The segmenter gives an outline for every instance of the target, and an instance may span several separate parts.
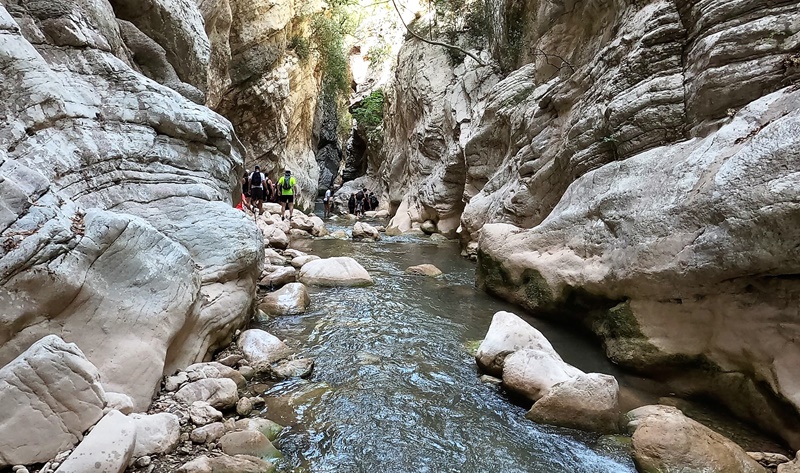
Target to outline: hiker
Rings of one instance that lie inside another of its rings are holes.
[[[379,205],[379,203],[378,199],[372,191],[371,192],[370,190],[368,199],[370,206],[371,210],[377,210]]]
[[[328,188],[325,192],[323,199],[324,207],[324,218],[328,218],[330,216],[331,210],[331,201],[332,193],[330,188]]]
[[[265,189],[266,196],[265,194],[265,202],[275,202],[276,198],[275,194],[276,192],[275,185],[271,179],[267,174],[266,178]]]
[[[348,208],[349,214],[354,214],[355,212],[356,201],[355,198],[355,193],[351,193],[351,194],[348,200]]]
[[[250,209],[250,198],[251,194],[250,190],[249,173],[246,169],[242,178],[242,207]]]
[[[292,218],[294,202],[294,195],[296,192],[296,179],[291,176],[291,172],[289,169],[285,169],[284,175],[278,181],[277,185],[280,196],[282,221],[285,219],[285,212],[287,203],[289,208],[289,221]]]
[[[355,213],[357,217],[364,217],[364,211],[365,195],[364,191],[359,190],[355,195],[356,203],[356,208]]]
[[[260,166],[256,165],[253,172],[250,177],[251,208],[256,218],[263,213],[263,205],[265,194],[264,186],[266,179],[264,175],[260,170]],[[257,208],[258,213],[255,212]]]

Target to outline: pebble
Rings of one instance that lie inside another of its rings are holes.
[[[237,414],[241,416],[246,416],[250,414],[253,409],[253,405],[251,399],[244,397],[237,402],[236,409]]]
[[[152,462],[152,460],[150,456],[142,456],[135,460],[134,465],[137,467],[141,468],[149,466]]]
[[[190,434],[186,432],[185,432],[181,434],[180,439],[181,442],[185,442],[190,440]]]
[[[242,356],[238,355],[233,355],[233,354],[224,357],[218,360],[218,362],[226,366],[230,367],[234,367],[238,362],[242,360]]]
[[[248,380],[252,379],[255,375],[256,373],[255,369],[249,366],[241,366],[238,371],[244,378]]]
[[[15,473],[29,473],[29,470],[23,465],[17,465],[13,467],[12,470]]]

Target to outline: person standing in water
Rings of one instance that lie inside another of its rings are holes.
[[[325,192],[323,199],[324,207],[324,218],[328,218],[330,216],[331,210],[331,201],[332,193],[330,188],[328,188]]]
[[[296,193],[296,179],[291,176],[291,171],[286,168],[284,175],[278,181],[277,185],[280,198],[282,220],[285,220],[285,211],[288,203],[289,211],[289,220],[291,220],[293,212],[294,196]]]
[[[266,180],[264,174],[260,170],[260,166],[256,165],[253,172],[250,176],[249,180],[251,197],[251,208],[256,218],[263,213],[263,203],[265,196],[265,191],[264,186]],[[257,209],[259,213],[255,213]]]

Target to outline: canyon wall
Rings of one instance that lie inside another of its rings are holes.
[[[228,120],[197,103],[208,88],[204,72],[212,56],[199,11],[187,2],[155,2],[164,10],[150,9],[150,26],[138,28],[142,21],[104,0],[78,2],[62,0],[44,2],[5,0],[0,7],[0,81],[0,250],[0,366],[7,363],[42,337],[52,333],[76,344],[97,367],[105,390],[129,394],[140,411],[147,407],[162,375],[199,360],[229,341],[234,331],[247,322],[263,258],[263,241],[255,225],[231,205],[238,196],[244,150]],[[164,81],[164,85],[141,74],[145,70]]]
[[[521,304],[535,314],[581,323],[601,339],[611,360],[632,369],[673,380],[685,394],[715,397],[737,413],[780,435],[795,447],[800,446],[800,376],[790,368],[800,359],[797,324],[800,319],[800,246],[800,115],[800,11],[795,1],[650,0],[636,3],[619,0],[503,2],[489,1],[490,34],[481,55],[483,66],[469,57],[460,63],[442,48],[409,39],[399,57],[385,126],[387,130],[381,176],[396,213],[390,225],[403,231],[431,218],[443,232],[479,244],[478,283],[484,289]]]

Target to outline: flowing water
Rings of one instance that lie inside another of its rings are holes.
[[[624,446],[583,432],[536,424],[524,418],[525,408],[514,404],[496,387],[481,382],[469,346],[484,336],[494,312],[515,308],[474,289],[474,264],[460,257],[456,243],[433,244],[424,239],[389,238],[373,244],[334,240],[316,240],[306,249],[322,257],[340,255],[353,257],[368,269],[376,284],[367,288],[312,288],[312,308],[304,315],[274,318],[263,327],[294,345],[300,355],[316,359],[315,371],[308,380],[290,380],[267,387],[267,417],[289,424],[277,443],[286,456],[278,471],[305,472],[471,472],[614,473],[635,471]],[[563,330],[531,320],[549,339],[565,360],[584,370],[617,374],[595,346]],[[437,279],[404,274],[407,266],[431,262],[446,273]]]

